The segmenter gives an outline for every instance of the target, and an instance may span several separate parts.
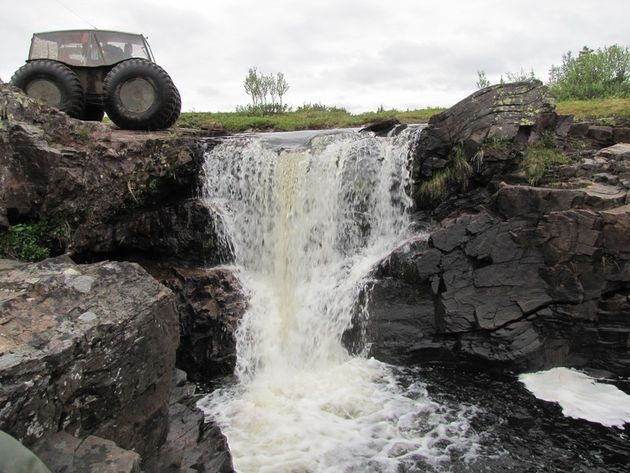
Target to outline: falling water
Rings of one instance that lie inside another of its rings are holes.
[[[352,131],[313,137],[305,147],[278,148],[259,136],[225,140],[207,154],[205,166],[205,197],[221,210],[225,237],[233,248],[237,273],[249,295],[249,308],[237,330],[237,382],[214,392],[198,403],[208,416],[218,423],[227,437],[237,471],[244,473],[275,472],[364,472],[435,471],[455,456],[460,459],[474,456],[476,440],[470,428],[465,410],[453,411],[431,400],[421,382],[415,381],[402,386],[394,368],[366,356],[368,344],[360,355],[352,357],[342,344],[343,334],[358,320],[367,318],[365,295],[371,269],[408,237],[408,152],[410,133],[386,139]]]

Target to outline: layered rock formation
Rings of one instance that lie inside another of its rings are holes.
[[[621,143],[598,151],[596,147],[627,135],[624,127],[602,131],[599,127],[572,123],[570,117],[557,117],[544,87],[535,83],[520,83],[481,90],[444,113],[434,117],[419,138],[414,160],[417,183],[427,182],[441,170],[452,166],[458,154],[474,165],[465,182],[449,183],[442,191],[440,204],[422,216],[439,221],[427,235],[419,235],[381,265],[372,297],[372,322],[373,354],[389,361],[410,362],[431,359],[473,358],[486,364],[519,370],[564,365],[601,367],[623,376],[630,374],[630,301],[630,261],[627,247],[630,210],[628,203],[630,144]],[[553,170],[540,187],[529,186],[524,178],[521,165],[526,149],[544,140],[571,156],[570,162]],[[576,139],[583,140],[580,153],[574,152]]]

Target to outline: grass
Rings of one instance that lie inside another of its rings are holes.
[[[360,127],[377,121],[394,118],[403,123],[426,123],[431,116],[445,109],[433,108],[408,111],[388,110],[380,110],[376,112],[370,112],[354,115],[341,108],[318,106],[301,107],[297,110],[278,114],[261,116],[248,114],[240,112],[183,112],[178,119],[176,126],[187,128],[197,128],[209,125],[221,124],[228,132],[241,132],[249,130],[290,131],[312,129],[322,129],[356,127]]]
[[[555,149],[548,147],[543,143],[539,143],[529,147],[526,152],[522,164],[523,170],[528,180],[531,185],[536,185],[545,174],[554,166],[569,163],[568,158],[563,154]]]
[[[595,99],[584,101],[558,101],[556,110],[559,114],[568,115],[573,115],[576,121],[585,121],[589,120],[602,121],[611,124],[628,121],[630,121],[630,98],[614,98],[610,99]]]
[[[186,128],[196,128],[220,125],[227,131],[233,133],[251,130],[262,131],[293,131],[297,130],[360,127],[382,120],[396,118],[402,123],[426,123],[430,117],[444,110],[443,108],[431,108],[402,111],[393,109],[357,114],[352,114],[341,108],[316,105],[304,105],[293,111],[271,115],[254,115],[243,112],[182,112],[175,126]],[[617,99],[596,99],[585,101],[561,101],[557,103],[557,113],[565,115],[573,115],[576,121],[589,120],[611,124],[630,121],[630,98],[619,98]]]
[[[452,158],[447,168],[436,172],[429,179],[422,182],[419,187],[415,196],[421,207],[427,206],[431,206],[438,203],[447,190],[447,186],[452,185],[463,191],[467,189],[470,178],[473,174],[473,169],[465,157],[461,144],[453,147]]]

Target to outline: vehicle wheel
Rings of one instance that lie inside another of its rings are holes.
[[[104,94],[104,107],[109,118],[120,128],[136,130],[156,130],[168,128],[174,124],[179,115],[181,107],[180,95],[170,77],[160,66],[147,60],[135,58],[124,61],[115,66],[106,76],[103,84]]]
[[[179,117],[181,110],[181,97],[177,89],[175,87],[176,99],[175,106],[173,110],[173,112],[169,118],[166,122],[166,124],[165,128],[169,128],[174,125]]]
[[[81,119],[85,121],[93,121],[100,122],[103,120],[105,112],[102,106],[88,103],[86,103]]]
[[[81,84],[76,74],[68,67],[60,62],[49,60],[35,60],[26,64],[16,71],[11,80],[12,84],[21,89],[30,97],[41,100],[50,106],[65,112],[75,118],[80,118],[84,108],[84,92]]]

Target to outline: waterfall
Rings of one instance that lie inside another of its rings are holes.
[[[207,415],[219,424],[226,435],[238,472],[323,472],[406,471],[431,471],[453,455],[474,456],[475,442],[464,411],[452,412],[429,398],[423,384],[416,380],[402,387],[395,368],[367,357],[369,344],[357,355],[351,355],[342,344],[342,336],[354,323],[368,317],[365,296],[371,269],[409,236],[408,153],[411,131],[392,138],[379,138],[365,133],[339,132],[313,136],[304,146],[278,146],[260,136],[230,138],[220,143],[206,155],[204,195],[221,213],[226,239],[233,249],[236,271],[248,293],[249,307],[237,331],[237,382],[217,390],[198,403]]]

